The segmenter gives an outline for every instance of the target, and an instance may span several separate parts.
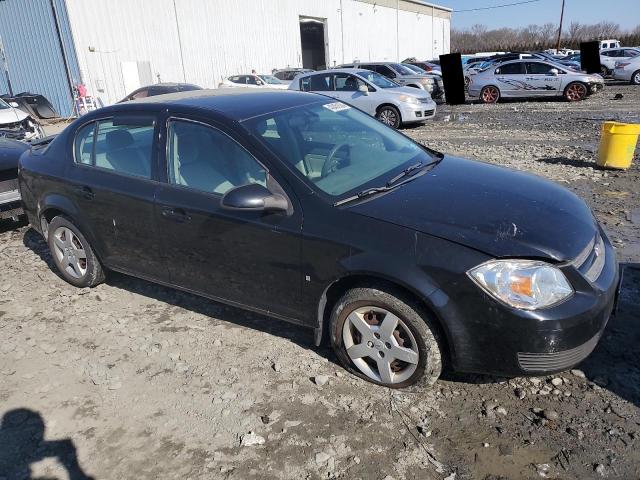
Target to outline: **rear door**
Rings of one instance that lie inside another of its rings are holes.
[[[514,62],[501,65],[495,68],[494,73],[497,86],[500,90],[502,97],[510,97],[527,96],[531,94],[532,87],[527,85],[525,78],[526,70],[525,72],[524,62]]]
[[[559,94],[561,85],[561,78],[559,68],[543,62],[536,62],[532,61],[525,63],[526,73],[526,83],[532,86],[531,95],[534,96],[554,96]],[[554,69],[557,73],[555,75],[551,74]]]
[[[101,259],[107,266],[154,279],[164,279],[165,268],[160,259],[159,244],[154,215],[154,199],[157,187],[157,146],[158,130],[156,114],[144,114],[130,115],[120,114],[88,123],[79,129],[74,139],[74,162],[68,171],[69,190],[68,195],[73,200],[97,243]]]
[[[281,179],[277,180],[258,158],[259,153],[250,152],[242,143],[242,138],[226,126],[203,118],[195,118],[189,115],[177,115],[166,119],[166,158],[166,183],[162,184],[157,193],[158,223],[162,236],[171,283],[189,290],[229,302],[251,307],[286,317],[299,317],[301,300],[301,246],[302,210],[295,197]],[[273,188],[276,183],[288,197],[293,207],[290,213],[270,213],[226,210],[221,207],[221,198],[230,188],[251,183],[257,183]]]

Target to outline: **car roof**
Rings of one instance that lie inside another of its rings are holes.
[[[114,112],[121,110],[127,110],[136,105],[148,104],[161,106],[203,110],[219,113],[233,120],[240,121],[289,108],[327,101],[327,97],[311,93],[273,89],[253,89],[221,88],[213,90],[198,90],[179,92],[143,98],[109,107]]]

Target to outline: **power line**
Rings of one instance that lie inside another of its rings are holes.
[[[475,8],[469,9],[457,10],[453,10],[452,14],[453,13],[469,12],[494,9],[500,8],[520,5],[534,3],[542,1],[543,0],[528,0],[512,3],[493,6]]]

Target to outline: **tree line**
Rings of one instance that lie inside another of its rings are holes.
[[[510,28],[488,29],[485,25],[477,24],[466,30],[460,30],[452,29],[451,34],[451,51],[466,54],[487,51],[515,51],[542,50],[556,47],[558,31],[558,25],[553,23],[548,23],[541,25],[534,24],[521,28]],[[622,46],[640,46],[640,24],[631,30],[624,30],[616,23],[603,21],[596,24],[589,25],[573,22],[563,28],[560,45],[561,48],[579,49],[580,43],[593,40],[616,39],[620,40]]]

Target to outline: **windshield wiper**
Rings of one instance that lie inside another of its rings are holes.
[[[419,162],[415,164],[408,167],[403,170],[398,174],[389,180],[386,184],[387,187],[391,186],[399,180],[409,175],[410,173],[423,167],[423,162]]]
[[[400,185],[399,184],[392,186],[387,186],[370,188],[362,191],[352,196],[345,198],[334,203],[334,206],[338,206],[375,194],[380,193],[386,192]]]

